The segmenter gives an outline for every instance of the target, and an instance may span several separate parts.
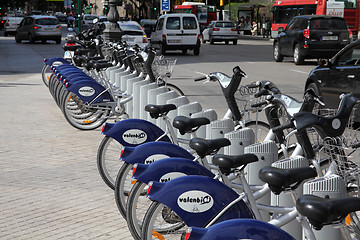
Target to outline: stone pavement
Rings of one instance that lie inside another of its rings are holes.
[[[0,240],[35,239],[132,239],[127,227],[126,222],[118,212],[114,199],[113,191],[104,184],[97,171],[96,156],[99,143],[103,137],[99,130],[89,131],[79,131],[68,124],[50,94],[47,88],[42,82],[40,74],[23,74],[15,80],[13,75],[0,75],[0,107],[1,111],[0,120],[1,131],[0,136]]]

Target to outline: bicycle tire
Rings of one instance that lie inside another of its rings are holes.
[[[128,198],[126,209],[127,215],[127,219],[128,228],[130,232],[135,240],[141,240],[141,232],[142,224],[144,217],[152,202],[146,195],[147,191],[147,184],[143,183],[144,182],[137,181],[132,188]]]
[[[46,87],[50,86],[49,85],[49,82],[50,76],[46,76],[48,75],[46,74],[49,69],[50,71],[50,66],[46,64],[45,64],[42,69],[41,73],[43,82]]]
[[[115,187],[114,191],[115,197],[115,201],[117,205],[119,211],[124,218],[125,220],[126,218],[127,213],[126,212],[126,208],[127,200],[131,190],[132,186],[132,175],[133,165],[125,162],[124,163],[119,171],[115,183]]]
[[[175,85],[170,83],[164,83],[158,86],[165,86],[169,91],[173,91],[177,93],[178,96],[185,96],[185,95],[181,89]]]
[[[146,214],[143,221],[143,225],[141,237],[142,240],[161,239],[182,239],[185,237],[185,233],[188,226],[183,222],[181,218],[177,216],[174,212],[161,203],[154,201],[151,205]],[[165,224],[160,225],[163,221]]]
[[[268,125],[267,123],[260,121],[250,121],[245,123],[245,127],[247,127],[253,130],[255,134],[255,143],[259,143],[263,141],[265,138],[270,129],[269,123]]]
[[[78,104],[79,103],[74,102],[72,98],[74,97],[72,92],[68,92],[65,96],[64,101],[61,105],[64,116],[68,123],[74,127],[80,130],[93,130],[103,125],[103,124],[107,119],[110,115],[110,109],[103,110],[99,110],[93,109],[85,110],[83,111]],[[82,102],[80,99],[80,104]]]
[[[114,191],[116,177],[124,162],[119,160],[120,154],[125,147],[117,141],[111,137],[105,136],[101,142],[98,149],[97,156],[97,165],[99,173],[101,177],[108,187],[109,186]]]

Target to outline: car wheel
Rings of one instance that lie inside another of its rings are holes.
[[[229,43],[228,39],[227,41],[226,39],[225,44],[228,45]]]
[[[322,99],[322,97],[321,97],[319,89],[315,83],[311,83],[307,86],[306,90],[311,89],[312,89],[315,94],[320,98],[321,101]],[[320,105],[316,103],[314,106],[313,111],[313,113],[318,114],[318,112],[321,107]]]
[[[200,37],[201,39],[201,41],[204,45],[206,42],[206,40],[205,40],[203,35],[201,35]]]
[[[42,44],[45,44],[46,42],[46,40],[41,40]]]
[[[8,33],[6,32],[4,32],[4,36],[7,37],[8,35]]]
[[[237,45],[237,40],[233,40],[233,45]]]
[[[198,56],[200,53],[200,47],[196,47],[194,50],[194,55]]]
[[[15,39],[16,43],[21,43],[21,41],[22,41],[19,37],[17,33],[15,36]]]
[[[34,43],[35,41],[32,35],[30,33],[29,36],[29,41],[30,43]]]
[[[282,54],[281,56],[279,44],[280,43],[276,42],[273,47],[273,57],[276,62],[282,62],[284,57]]]
[[[165,44],[160,44],[160,51],[162,55],[165,55],[166,53],[166,49],[164,45]]]
[[[56,44],[60,44],[61,42],[61,38],[60,38],[56,40],[55,39]]]
[[[300,52],[300,48],[298,44],[297,44],[294,49],[294,57],[293,55],[294,62],[296,65],[300,65],[304,63],[304,58],[301,54]]]
[[[211,35],[210,37],[210,44],[214,44],[214,41]]]
[[[182,53],[185,54],[187,53],[187,49],[182,49]]]

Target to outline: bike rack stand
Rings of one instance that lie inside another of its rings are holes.
[[[140,97],[141,99],[140,91],[140,87],[146,85],[150,83],[150,81],[148,80],[143,80],[138,82],[137,82],[133,84],[133,100],[132,98],[133,104],[133,113],[132,117],[135,118],[139,119],[140,117]]]
[[[166,103],[169,99],[173,99],[179,96],[178,95],[175,91],[167,91],[169,92],[162,93],[157,95],[156,98],[156,104],[158,105],[162,105],[166,104]],[[156,125],[165,131],[166,131],[166,123],[160,118],[159,117],[156,121]],[[173,119],[170,119],[170,121],[171,123]]]
[[[174,104],[177,108],[183,105],[188,104],[190,103],[189,99],[185,96],[178,96],[178,97],[170,99],[166,101],[166,104]],[[170,111],[167,115],[169,118],[173,120],[177,115],[177,110],[172,110],[174,111]],[[172,125],[172,122],[171,123]]]
[[[297,157],[289,158],[285,159],[274,162],[274,163],[270,165],[277,168],[286,169],[305,167],[309,167],[309,162],[302,156],[295,156]],[[295,204],[293,200],[291,195],[283,192],[278,195],[271,193],[271,206],[287,206],[291,207]],[[282,227],[283,230],[287,232],[291,235],[296,239],[302,239],[302,227],[300,223],[295,219],[294,220]],[[301,196],[303,191],[303,183],[296,189],[297,196]]]
[[[133,78],[127,80],[127,87],[126,92],[128,95],[132,95],[133,93],[133,87],[134,83],[144,80],[144,78],[140,76],[139,77]],[[130,118],[134,117],[133,116],[133,100],[132,100],[125,104],[126,110]]]
[[[151,84],[144,85],[140,87],[140,104],[139,109],[140,115],[140,119],[142,119],[146,120],[147,118],[148,113],[145,110],[145,106],[148,104],[147,99],[148,101],[148,96],[149,90],[157,88],[159,86],[155,83],[149,83]]]
[[[331,199],[346,197],[346,192],[347,192],[345,187],[346,185],[344,181],[340,176],[336,175],[331,175],[326,177],[321,177],[304,183],[303,190],[303,194],[310,194],[322,197],[328,196]],[[316,239],[337,240],[343,240],[343,238],[339,228],[335,228],[330,225],[324,227],[319,231],[313,230]]]
[[[192,114],[191,118],[205,117],[207,118],[212,122],[217,120],[217,115],[216,111],[212,109],[209,109],[207,110]],[[206,124],[205,126],[201,126],[196,132],[197,137],[204,138],[206,138]]]
[[[148,91],[148,98],[147,103],[150,104],[157,104],[156,101],[157,95],[163,93],[167,92],[168,91],[166,87],[162,86],[163,87],[157,87],[159,88],[152,89]],[[156,124],[156,119],[151,118],[149,114],[147,114],[147,120],[153,123],[154,124]]]
[[[244,153],[251,153],[257,155],[259,161],[247,165],[244,170],[247,174],[245,175],[246,179],[250,185],[263,185],[264,183],[258,178],[258,174],[261,168],[266,166],[270,166],[274,162],[278,160],[278,148],[276,143],[272,141],[266,141],[264,142],[258,143],[247,146],[244,150]],[[265,195],[256,202],[267,205],[270,205],[270,199],[271,197],[269,193]],[[263,221],[269,221],[270,217],[268,212],[260,211],[261,215],[262,215]]]
[[[229,155],[239,155],[244,154],[244,149],[245,147],[255,143],[255,135],[253,130],[249,128],[245,128],[229,132],[224,134],[224,137],[230,140],[231,144],[231,145],[224,148],[224,154]]]

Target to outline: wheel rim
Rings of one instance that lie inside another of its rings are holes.
[[[106,184],[107,184],[114,189],[115,181],[117,175],[123,164],[123,161],[120,161],[119,158],[121,152],[124,148],[124,146],[114,139],[110,137],[106,137],[106,138],[103,143],[104,143],[98,154],[99,168],[100,173],[103,178],[105,178],[104,180]]]
[[[294,62],[298,62],[299,58],[299,51],[297,46],[294,51]]]
[[[275,59],[278,59],[279,57],[279,47],[277,43],[274,48],[274,55]]]

